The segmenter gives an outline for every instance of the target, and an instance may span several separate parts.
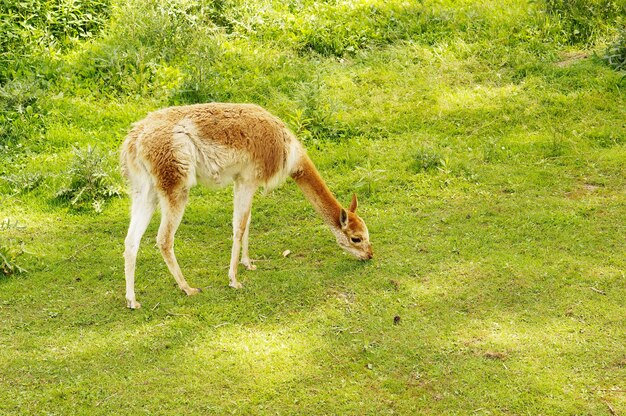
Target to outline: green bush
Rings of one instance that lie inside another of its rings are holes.
[[[92,44],[85,48],[76,62],[70,65],[73,76],[71,88],[93,95],[149,95],[155,90],[158,70],[158,60],[150,49],[141,46],[135,47],[131,45],[116,41],[111,43],[101,42]]]
[[[591,43],[599,37],[608,33],[608,31],[626,15],[626,2],[623,0],[545,0],[545,7],[548,14],[557,19],[557,23],[561,40],[565,43],[570,44],[587,44]]]
[[[65,49],[72,45],[78,40],[92,37],[102,29],[108,20],[110,12],[110,0],[52,0],[48,1],[34,0],[0,0],[0,57],[0,83],[8,79],[15,78],[15,71],[27,61],[29,57],[42,54],[49,48]]]
[[[260,44],[207,34],[197,38],[181,66],[183,70],[183,79],[172,98],[173,103],[193,103],[219,101],[250,102],[265,105],[275,100],[277,96],[293,96],[296,85],[309,80],[312,75],[313,64],[305,61],[291,53],[267,47],[263,48]]]
[[[75,158],[71,167],[68,172],[69,176],[69,180],[67,184],[58,191],[55,196],[57,200],[68,203],[71,208],[80,211],[93,209],[96,212],[102,212],[106,201],[121,194],[120,189],[110,174],[111,168],[109,160],[112,159],[112,154],[106,154],[101,152],[95,147],[88,146],[87,150],[75,149]]]
[[[103,36],[80,50],[71,58],[68,70],[73,76],[74,88],[97,94],[121,96],[138,95],[143,96],[173,92],[177,100],[186,102],[207,101],[205,91],[212,88],[206,81],[213,81],[213,71],[209,68],[216,36],[224,30],[228,31],[231,24],[227,15],[230,5],[223,1],[204,1],[200,2],[171,0],[141,1],[136,0],[123,3],[114,9],[107,30]],[[178,84],[181,71],[173,67],[187,68],[186,84],[179,88]]]
[[[145,96],[153,94],[169,81],[167,75],[163,75],[169,61],[184,55],[185,50],[194,39],[196,28],[206,24],[198,17],[199,11],[192,3],[164,0],[147,2],[132,1],[115,8],[108,28],[102,37],[80,49],[68,59],[66,71],[70,73],[69,88],[91,94],[120,96],[139,95]]]

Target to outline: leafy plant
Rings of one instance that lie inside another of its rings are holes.
[[[9,276],[15,274],[25,273],[27,271],[17,263],[18,258],[25,254],[24,243],[20,241],[19,242],[14,239],[3,240],[5,241],[0,242],[0,270],[4,276]],[[5,219],[0,225],[0,233],[12,229],[16,229],[23,228],[17,222],[13,222],[9,219]]]
[[[423,172],[432,171],[441,168],[443,164],[443,159],[442,155],[435,151],[431,149],[426,148],[422,148],[416,152],[411,166],[414,172]]]
[[[28,192],[38,187],[42,183],[43,179],[43,175],[40,172],[30,173],[21,172],[23,173],[5,175],[0,178],[4,180],[10,184],[13,192],[16,193]]]
[[[70,177],[68,184],[56,193],[56,199],[67,202],[73,208],[79,210],[85,210],[92,209],[99,213],[102,211],[107,200],[120,195],[120,189],[111,176],[108,169],[107,164],[108,155],[99,151],[96,147],[88,146],[87,150],[75,149],[75,159],[68,173]]]
[[[27,138],[44,131],[44,112],[39,103],[39,99],[41,92],[36,83],[24,80],[9,81],[4,85],[0,86],[0,145],[13,145]]]
[[[372,194],[373,191],[379,183],[387,179],[385,175],[386,171],[382,169],[373,169],[372,165],[369,160],[365,166],[356,166],[355,170],[359,173],[360,177],[354,186],[357,189],[363,191],[364,194],[368,196]]]
[[[623,28],[615,41],[610,45],[608,47],[602,59],[612,68],[618,71],[626,70],[626,28]]]
[[[16,78],[13,73],[17,68],[24,65],[24,59],[36,55],[42,55],[47,48],[54,47],[61,49],[66,49],[78,40],[92,37],[102,29],[107,21],[110,13],[110,0],[53,0],[49,1],[33,0],[22,0],[18,1],[0,0],[0,33],[4,34],[0,38],[0,82],[6,79]]]
[[[318,141],[323,140],[338,140],[347,136],[356,135],[358,130],[337,119],[336,114],[335,104],[324,92],[325,86],[318,77],[318,78],[310,82],[303,82],[298,85],[296,92],[296,99],[301,108],[293,112],[290,117],[290,121],[296,128],[296,132],[300,138],[306,142],[308,140]]]

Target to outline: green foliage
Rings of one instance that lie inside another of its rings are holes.
[[[75,75],[70,81],[70,88],[83,89],[95,95],[114,95],[119,96],[140,95],[144,96],[160,93],[165,89],[172,87],[171,83],[177,81],[177,73],[168,70],[168,64],[171,60],[184,55],[186,47],[193,42],[198,32],[206,24],[194,2],[165,0],[145,2],[139,1],[125,3],[114,10],[109,27],[102,37],[73,55],[66,70]]]
[[[268,48],[263,48],[259,45],[233,41],[218,36],[209,38],[201,37],[193,44],[191,52],[185,57],[183,80],[172,96],[175,103],[189,103],[219,101],[253,102],[263,105],[271,102],[273,98],[291,93],[295,83],[309,78],[308,64],[290,54]]]
[[[107,154],[100,151],[95,147],[88,146],[87,150],[75,149],[75,157],[71,167],[68,171],[69,180],[65,186],[58,190],[56,194],[56,199],[67,203],[74,209],[79,210],[88,210],[92,209],[98,213],[103,212],[105,202],[114,197],[119,197],[121,193],[120,188],[116,183],[109,172],[110,172],[109,160],[113,154]]]
[[[290,124],[294,126],[297,136],[306,143],[309,142],[317,142],[327,140],[338,141],[358,134],[358,130],[337,119],[337,103],[333,101],[326,92],[327,88],[321,80],[319,74],[314,80],[307,82],[302,82],[297,84],[294,89],[294,99],[297,104],[296,109],[292,111],[289,117]]]
[[[121,43],[117,42],[111,43],[102,42],[93,44],[86,48],[77,61],[69,68],[74,74],[72,85],[75,89],[82,89],[96,95],[115,95],[119,96],[138,95],[149,95],[159,87],[157,82],[159,65],[151,55],[152,51],[142,46],[134,47],[133,43]]]
[[[612,68],[618,71],[626,70],[626,28],[623,28],[614,42],[609,45],[602,59]]]
[[[391,2],[358,0],[353,1],[319,2],[314,1],[294,2],[271,2],[271,7],[260,9],[243,5],[236,8],[231,19],[240,24],[233,29],[236,33],[286,45],[302,54],[313,53],[325,56],[337,56],[352,55],[359,50],[388,44],[403,39],[415,38],[431,43],[451,32],[452,8],[441,14],[421,2]]]
[[[62,50],[75,45],[78,40],[90,38],[101,31],[108,19],[110,11],[110,0],[54,0],[50,1],[32,0],[0,0],[0,57],[0,83],[15,76],[23,65],[34,55],[43,54],[48,50],[57,48]]]
[[[31,191],[38,187],[42,183],[44,178],[42,174],[38,172],[32,173],[21,172],[21,173],[5,175],[0,177],[2,179],[9,183],[11,187],[13,192],[17,194]]]
[[[44,117],[45,113],[39,104],[39,98],[42,92],[36,82],[27,80],[15,80],[7,82],[5,85],[0,85],[0,147],[4,146],[8,149],[24,141],[25,138],[40,136],[44,131]]]
[[[351,53],[367,47],[385,44],[428,31],[433,35],[439,31],[438,24],[429,24],[428,19],[423,16],[424,11],[421,7],[409,6],[405,3],[399,7],[394,4],[389,6],[363,1],[361,2],[313,3],[308,10],[299,17],[299,12],[294,13],[295,17],[290,28],[291,35],[297,38],[295,48],[302,52],[312,51],[325,56],[342,56],[347,53]]]
[[[0,237],[4,238],[0,238],[0,270],[3,276],[25,273],[27,271],[18,264],[18,259],[25,254],[24,243],[13,238],[5,238],[2,235],[11,229],[19,229],[20,227],[17,222],[13,222],[9,219],[5,219],[0,225]]]
[[[560,37],[565,43],[572,44],[587,44],[591,43],[599,37],[604,35],[617,23],[626,16],[626,1],[622,0],[545,0],[545,5],[547,13],[556,18]]]
[[[360,196],[371,197],[384,183],[387,178],[387,171],[384,169],[377,169],[372,166],[371,161],[367,161],[365,166],[355,166],[355,172],[358,176],[358,180],[353,185],[355,192],[358,192]]]
[[[415,153],[411,166],[412,170],[415,172],[424,172],[433,171],[438,169],[442,167],[444,158],[441,153],[429,148],[422,148]]]

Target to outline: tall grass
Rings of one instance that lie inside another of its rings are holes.
[[[92,38],[100,32],[108,22],[111,8],[110,0],[99,0],[91,1],[77,0],[73,1],[61,0],[46,1],[34,0],[22,0],[18,1],[2,0],[0,4],[0,34],[0,83],[21,75],[26,71],[36,69],[35,62],[31,61],[33,57],[58,50],[66,50],[78,45],[80,40]]]
[[[558,39],[569,44],[590,44],[612,32],[615,27],[626,24],[626,0],[544,0],[546,11],[553,19]]]

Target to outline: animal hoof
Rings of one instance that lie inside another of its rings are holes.
[[[257,269],[257,266],[253,264],[252,265],[252,261],[248,259],[247,261],[241,261],[241,264],[245,266],[247,270],[248,270],[252,271]]]
[[[196,294],[200,293],[203,291],[199,288],[191,288],[187,290],[185,290],[185,292],[188,296],[192,296]]]
[[[231,282],[230,281],[229,286],[236,289],[242,289],[243,287],[241,283],[237,281],[233,282]]]
[[[135,300],[129,300],[127,299],[126,303],[128,308],[133,309],[137,309],[141,308],[141,304]]]

